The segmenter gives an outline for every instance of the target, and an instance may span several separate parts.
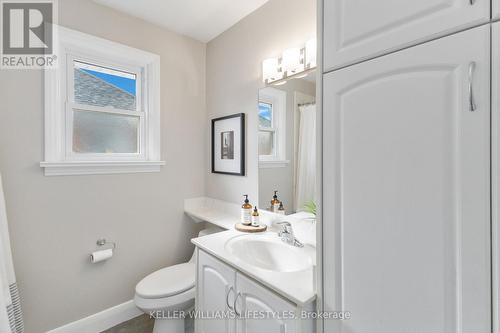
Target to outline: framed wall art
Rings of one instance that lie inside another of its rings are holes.
[[[239,113],[232,115],[212,119],[212,173],[216,173],[243,176],[245,175],[245,113]]]

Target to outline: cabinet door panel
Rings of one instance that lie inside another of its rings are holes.
[[[239,295],[236,309],[244,315],[237,320],[237,333],[294,333],[298,332],[297,326],[299,323],[293,318],[296,307],[292,304],[239,273],[237,273],[237,283]],[[259,317],[263,314],[268,314],[263,318]]]
[[[492,0],[492,15],[493,19],[499,19],[500,17],[500,0]]]
[[[351,311],[352,319],[344,321],[325,320],[325,332],[416,333],[465,333],[490,332],[490,181],[489,26],[467,31],[324,75],[323,148],[323,220],[324,299],[325,311]],[[477,110],[470,111],[469,74],[472,81],[472,95]]]
[[[227,304],[232,304],[235,294],[235,272],[233,269],[200,250],[198,250],[196,309],[202,313],[209,315],[218,313],[221,314],[226,311],[230,310]],[[195,325],[197,333],[233,333],[235,330],[235,323],[232,318],[227,317],[223,319],[197,319]]]
[[[493,258],[492,262],[493,266],[493,291],[492,295],[493,305],[493,333],[500,333],[500,22],[492,24],[492,105],[492,238],[493,242],[492,247]]]
[[[326,71],[364,60],[440,36],[488,21],[490,16],[490,4],[488,0],[476,0],[472,6],[469,0],[329,0],[324,0],[324,67]]]

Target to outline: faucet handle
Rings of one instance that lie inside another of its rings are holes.
[[[281,226],[283,230],[288,232],[292,227],[291,223],[287,221],[282,221],[284,222],[280,222],[276,223],[276,224]]]
[[[284,221],[282,222],[275,223],[283,228],[278,233],[278,235],[282,240],[283,241],[290,245],[292,245],[298,247],[302,247],[305,245],[304,244],[297,240],[294,235],[293,229],[291,223],[287,221]]]
[[[291,234],[291,223],[287,221],[282,221],[284,222],[279,222],[275,224],[282,226],[281,227],[283,228],[278,232],[278,236],[281,237],[284,235],[282,234]]]

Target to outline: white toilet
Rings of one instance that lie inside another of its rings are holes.
[[[166,317],[169,310],[171,312],[190,309],[194,306],[195,290],[195,264],[196,258],[194,252],[189,262],[167,267],[154,272],[143,279],[137,284],[134,300],[137,307],[147,314],[154,312],[158,316],[155,320],[153,333],[185,333],[184,320],[182,317],[177,318],[161,318],[163,312]],[[216,227],[212,227],[199,231],[199,237],[221,231],[223,230]]]

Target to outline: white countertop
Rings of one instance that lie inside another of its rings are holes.
[[[196,222],[207,222],[228,230],[233,230],[235,225],[240,222],[241,209],[240,205],[211,198],[207,197],[194,198],[186,199],[184,203],[184,212]],[[296,237],[302,242],[316,246],[316,225],[311,218],[315,217],[310,213],[300,212],[286,216],[274,213],[264,210],[260,210],[260,223],[268,226],[270,231],[278,231],[274,225],[276,222],[285,221],[292,223]]]
[[[219,200],[206,197],[200,197],[196,198],[192,198],[184,200],[184,212],[196,222],[208,222],[225,229],[233,229],[235,224],[239,222],[240,216],[239,214],[240,210],[238,205]]]
[[[280,272],[263,269],[249,264],[233,255],[225,248],[226,242],[234,237],[247,234],[232,229],[230,230],[193,239],[192,242],[199,248],[212,255],[241,272],[251,277],[299,306],[303,306],[315,300],[316,296],[313,277],[313,268],[294,272]],[[315,247],[307,243],[303,249],[310,252],[315,259]],[[279,237],[275,232],[270,231],[262,233],[262,237]]]

